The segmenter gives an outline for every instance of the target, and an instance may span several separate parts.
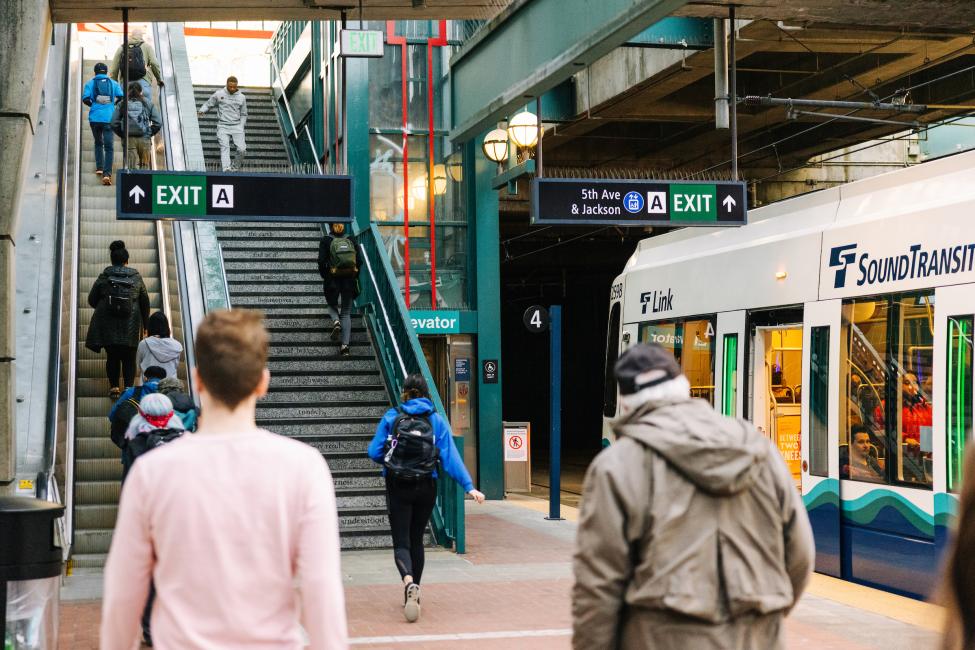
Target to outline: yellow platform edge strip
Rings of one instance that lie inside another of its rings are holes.
[[[945,612],[943,607],[933,604],[901,596],[817,573],[813,575],[807,590],[809,594],[883,616],[921,628],[938,632],[942,631]]]

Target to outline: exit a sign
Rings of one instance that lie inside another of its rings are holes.
[[[347,29],[340,32],[340,48],[339,53],[341,57],[351,58],[368,57],[378,58],[384,55],[384,36],[381,30],[351,30]]]
[[[531,220],[537,224],[599,224],[621,226],[739,226],[747,224],[747,200],[745,183],[735,181],[700,182],[696,181],[573,179],[543,179],[534,179],[532,187]]]
[[[208,173],[134,170],[120,170],[117,175],[117,219],[162,219],[224,221],[299,221],[316,222],[333,221],[350,222],[353,217],[353,181],[351,177],[338,175],[328,176],[280,174]]]

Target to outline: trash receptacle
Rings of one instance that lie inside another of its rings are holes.
[[[64,514],[64,505],[28,497],[0,496],[0,606],[4,607],[0,615],[0,638],[3,642],[2,650],[40,650],[57,647],[58,609],[63,550],[55,542],[55,521]]]

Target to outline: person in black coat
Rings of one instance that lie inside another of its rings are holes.
[[[330,235],[325,235],[320,243],[318,258],[319,272],[324,284],[324,292],[328,305],[335,315],[331,335],[333,341],[341,339],[340,353],[344,356],[350,356],[351,326],[351,315],[352,303],[359,293],[358,273],[361,266],[362,255],[359,249],[345,234],[345,223],[335,223],[330,226]],[[337,239],[339,243],[345,242],[351,249],[351,254],[339,253],[340,247],[332,246]]]
[[[110,386],[109,397],[117,400],[121,392],[119,380],[120,371],[126,388],[134,385],[137,347],[143,335],[144,326],[149,316],[149,299],[147,290],[139,272],[128,266],[129,254],[123,241],[115,240],[109,247],[112,265],[105,268],[96,280],[88,295],[88,304],[96,310],[90,322],[85,347],[97,353],[104,348],[107,354],[106,371]]]

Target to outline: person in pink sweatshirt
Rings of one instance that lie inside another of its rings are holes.
[[[100,645],[103,650],[132,650],[139,640],[141,611],[153,579],[157,593],[152,612],[152,643],[163,650],[259,648],[333,650],[347,647],[347,629],[342,582],[336,501],[331,477],[322,456],[314,448],[258,428],[255,423],[255,401],[267,392],[270,376],[266,366],[269,338],[258,311],[232,310],[210,313],[197,330],[194,381],[200,395],[202,417],[198,431],[141,457],[131,470],[122,493],[117,522],[105,569]]]

